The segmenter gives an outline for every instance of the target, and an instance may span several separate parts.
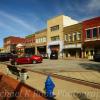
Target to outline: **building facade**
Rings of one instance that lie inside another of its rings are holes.
[[[70,18],[70,17],[62,15],[59,16],[57,16],[51,19],[47,20],[47,28],[29,35],[24,38],[17,37],[11,36],[4,39],[4,46],[5,52],[14,52],[15,49],[16,51],[16,45],[20,43],[24,46],[25,55],[26,54],[35,54],[37,55],[48,54],[48,56],[49,58],[52,52],[56,52],[57,53],[59,58],[68,57],[83,58],[87,58],[92,59],[94,53],[100,51],[100,17],[93,18],[89,20],[84,21],[79,23],[75,20]]]
[[[29,55],[34,54],[35,54],[35,34],[32,34],[25,37],[25,54],[31,54]]]
[[[35,33],[35,41],[36,39],[35,46],[35,54],[42,55],[47,53],[47,29],[43,29],[45,30],[42,30],[38,32]]]
[[[47,23],[47,52],[50,58],[50,54],[55,51],[56,52],[57,52],[59,57],[62,58],[63,54],[62,52],[63,50],[64,43],[63,28],[70,25],[78,23],[76,22],[78,21],[71,19],[71,18],[67,16],[61,15],[62,16],[58,16],[48,20]]]
[[[64,57],[74,57],[77,58],[75,57],[80,58],[82,57],[82,23],[77,23],[79,24],[76,24],[65,27],[63,32],[64,36]]]
[[[83,27],[83,45],[84,53],[84,57],[89,59],[93,59],[93,54],[99,51],[100,53],[100,17],[95,17],[97,18],[93,18],[89,20],[83,21],[82,25]]]
[[[16,51],[16,45],[20,43],[24,44],[25,43],[25,39],[23,38],[13,36],[9,36],[9,37],[4,38],[4,51],[6,52],[10,52],[15,53]]]

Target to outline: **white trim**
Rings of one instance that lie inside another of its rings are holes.
[[[93,41],[100,40],[100,38],[93,38],[89,39],[87,39],[83,42]]]
[[[100,27],[100,26],[95,26],[97,27],[86,28],[85,30],[93,29],[96,28]]]
[[[78,48],[82,48],[82,44],[80,43],[76,44],[68,44],[63,47],[67,49]]]
[[[18,48],[19,47],[23,47],[24,45],[23,46],[21,43],[17,44],[16,48],[17,47]]]

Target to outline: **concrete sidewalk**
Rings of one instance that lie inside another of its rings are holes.
[[[56,95],[56,99],[59,100],[67,100],[65,99],[70,100],[81,100],[79,99],[84,100],[90,100],[88,99],[93,100],[100,100],[100,89],[98,89],[82,85],[66,81],[55,78],[52,78],[53,82],[54,80],[55,86],[56,86],[54,90],[54,94]],[[30,78],[26,80],[26,84],[30,85],[30,86],[35,88],[43,92],[45,92],[44,90],[45,82],[47,77],[46,75],[42,75],[37,73],[31,72],[29,71],[28,73],[29,77]],[[6,65],[0,64],[0,71],[6,74],[8,73],[7,70],[7,69]],[[17,76],[10,73],[9,72],[9,76],[13,77],[13,78],[17,79]]]

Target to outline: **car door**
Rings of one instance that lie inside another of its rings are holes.
[[[25,62],[27,63],[31,63],[31,59],[30,56],[26,55],[28,56],[25,56]]]
[[[24,64],[25,62],[25,58],[23,57],[19,57],[21,58],[17,58],[16,62],[20,64]]]

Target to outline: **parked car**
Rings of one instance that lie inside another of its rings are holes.
[[[58,59],[58,52],[53,51],[52,53],[51,51],[50,59]]]
[[[96,53],[95,53],[93,57],[94,61],[100,61],[100,52]]]
[[[14,58],[16,56],[14,54],[10,53],[0,53],[0,61],[9,61],[9,60]]]
[[[42,59],[47,59],[48,58],[48,54],[46,53],[41,53],[40,55],[44,58]]]
[[[12,64],[14,65],[15,63],[15,65],[20,64],[29,64],[34,63],[32,64],[40,63],[44,60],[43,59],[41,56],[35,55],[30,56],[26,55],[24,57],[20,57],[12,60],[11,63]]]

